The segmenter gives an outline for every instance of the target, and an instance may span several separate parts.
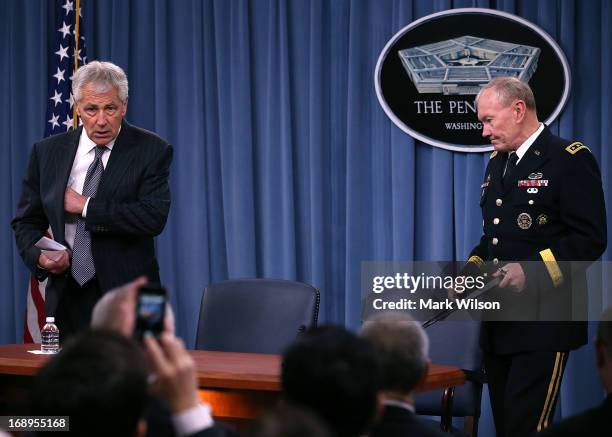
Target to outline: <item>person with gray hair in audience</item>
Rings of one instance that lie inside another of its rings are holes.
[[[553,425],[537,435],[544,437],[563,437],[578,436],[601,437],[612,435],[612,312],[612,307],[608,307],[603,314],[599,323],[595,343],[595,361],[605,392],[605,399],[603,403],[576,416],[568,418]]]
[[[360,336],[371,343],[376,351],[382,363],[383,382],[381,391],[384,408],[382,416],[370,433],[370,437],[399,437],[406,436],[441,437],[445,435],[433,424],[419,419],[415,413],[415,391],[417,386],[426,376],[429,364],[428,352],[429,348],[429,339],[421,326],[407,315],[402,313],[389,312],[376,315],[365,322],[360,332]]]

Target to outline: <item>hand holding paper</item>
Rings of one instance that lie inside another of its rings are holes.
[[[65,246],[47,237],[43,237],[34,245],[42,250],[38,262],[41,267],[55,274],[63,273],[70,265],[70,262],[68,250]]]

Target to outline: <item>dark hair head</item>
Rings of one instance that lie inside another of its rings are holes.
[[[147,396],[147,379],[145,357],[139,346],[131,340],[112,332],[100,331],[88,331],[68,342],[60,353],[49,361],[40,371],[34,381],[32,393],[32,410],[35,415],[50,415],[69,416],[70,431],[74,435],[101,436],[133,436],[136,431],[139,419],[143,418]]]
[[[377,395],[380,385],[380,365],[371,345],[343,328],[327,326],[307,330],[286,351],[282,366],[282,385],[285,396],[289,401],[309,409],[323,419],[337,437],[357,436],[365,431],[375,415]]]

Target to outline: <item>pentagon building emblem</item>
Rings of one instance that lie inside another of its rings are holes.
[[[496,77],[513,76],[527,83],[536,70],[540,49],[536,47],[471,36],[465,36],[398,51],[403,66],[419,93],[466,94],[477,94],[483,86]]]
[[[569,96],[571,82],[570,71],[565,55],[553,38],[536,25],[518,16],[496,10],[480,8],[462,8],[443,11],[423,17],[409,24],[397,32],[382,49],[375,68],[374,78],[377,97],[382,108],[395,125],[418,141],[449,150],[468,152],[483,152],[492,150],[492,146],[482,136],[482,124],[478,121],[475,96],[489,81],[497,77],[512,76],[529,83],[535,95],[539,119],[548,124],[552,123],[562,111]]]

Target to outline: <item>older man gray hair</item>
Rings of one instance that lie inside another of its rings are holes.
[[[371,342],[377,350],[383,363],[384,382],[383,387],[386,397],[404,398],[412,393],[419,382],[426,373],[429,361],[428,355],[429,351],[429,340],[421,326],[408,315],[397,312],[387,312],[378,314],[366,321],[361,330],[361,337]]]
[[[381,418],[371,431],[370,437],[416,435],[420,436],[439,437],[444,436],[439,429],[439,425],[422,420],[415,415],[414,396],[417,385],[425,378],[429,364],[429,340],[421,325],[405,313],[397,312],[385,312],[377,314],[365,322],[361,330],[360,335],[374,346],[382,363],[383,379],[382,390],[380,394],[384,408]]]

